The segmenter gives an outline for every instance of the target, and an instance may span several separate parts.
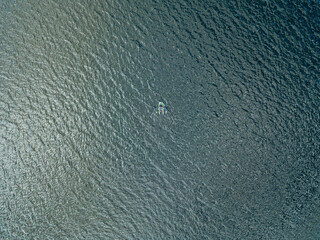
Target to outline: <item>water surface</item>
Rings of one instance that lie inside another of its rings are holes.
[[[1,1],[0,96],[0,201],[0,239],[317,239],[319,235],[320,197],[319,193],[320,147],[319,26],[320,6],[318,1],[243,1],[238,3],[227,1],[77,1],[62,2],[48,1]],[[168,105],[168,115],[158,116],[156,107],[160,100]]]

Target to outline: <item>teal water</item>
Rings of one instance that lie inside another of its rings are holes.
[[[0,89],[0,239],[291,239],[318,239],[320,235],[319,217],[320,213],[320,147],[319,24],[320,8],[319,1],[243,1],[238,3],[227,1],[74,1],[33,1],[0,1]],[[157,115],[158,101],[162,101],[169,107],[166,115]]]

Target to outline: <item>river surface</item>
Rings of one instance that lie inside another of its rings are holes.
[[[320,4],[319,0],[204,1],[181,0],[173,1],[151,0],[36,1],[0,0],[0,240],[40,239],[156,239],[268,239],[309,240],[320,239],[320,47]],[[166,103],[167,115],[157,115],[158,101]]]

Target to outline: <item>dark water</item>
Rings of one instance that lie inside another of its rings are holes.
[[[320,84],[319,80],[320,52],[320,1],[111,1],[17,1],[1,0],[0,22],[0,88],[0,239],[320,239]],[[155,114],[158,101],[164,101],[168,107],[168,114],[163,116]]]

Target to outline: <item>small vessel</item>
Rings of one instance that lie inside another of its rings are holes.
[[[161,114],[165,114],[165,104],[163,102],[159,102],[158,107],[158,113]]]

